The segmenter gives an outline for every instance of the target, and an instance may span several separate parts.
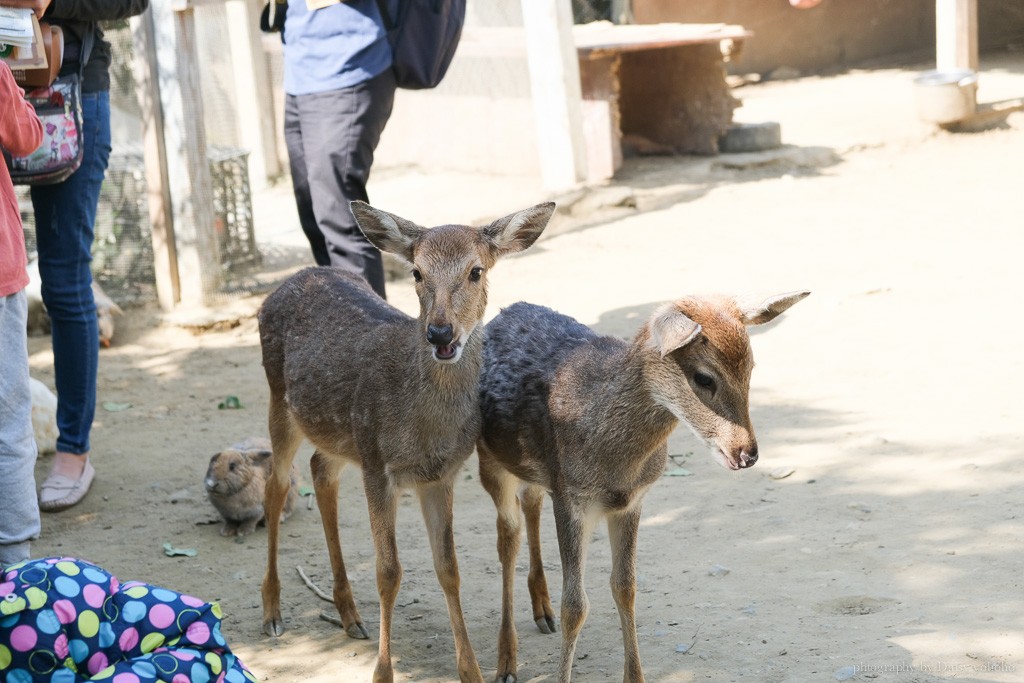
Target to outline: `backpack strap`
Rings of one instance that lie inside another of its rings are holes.
[[[95,42],[95,35],[97,24],[94,22],[89,22],[89,29],[83,37],[82,35],[81,52],[79,60],[80,69],[79,70],[79,75],[82,75],[91,55]]]
[[[386,31],[389,32],[396,28],[397,22],[395,18],[393,18],[387,6],[387,0],[376,0],[380,15]]]

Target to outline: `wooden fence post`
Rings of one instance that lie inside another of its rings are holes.
[[[262,5],[261,0],[227,0],[225,4],[235,84],[237,112],[241,145],[249,150],[248,164],[250,188],[256,189],[266,188],[268,179],[281,175],[282,167],[277,152],[273,97],[266,56],[262,47],[262,37],[257,24]]]
[[[570,0],[521,0],[527,48],[527,54],[544,186],[549,190],[562,191],[572,188],[587,178],[587,164],[584,140],[579,63],[572,32],[573,20]]]
[[[163,133],[164,123],[159,84],[159,77],[152,9],[130,20],[134,54],[133,72],[142,119],[144,159],[148,210],[150,221],[154,260],[155,283],[159,305],[165,312],[172,309],[180,302],[180,293],[177,256],[167,163],[167,155]]]
[[[204,305],[219,288],[221,280],[219,246],[216,238],[211,179],[207,151],[202,98],[198,88],[200,73],[195,35],[195,6],[200,0],[152,0],[152,5],[159,70],[159,89],[164,119],[163,133],[167,156],[167,182],[170,192],[176,240],[181,304],[188,306]]]

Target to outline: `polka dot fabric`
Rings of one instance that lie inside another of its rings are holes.
[[[221,610],[217,604],[139,582],[120,583],[117,578],[93,564],[73,558],[48,558],[20,563],[0,572],[0,681],[7,683],[74,683],[78,681],[103,681],[109,683],[255,683],[256,679],[230,651],[221,633]]]

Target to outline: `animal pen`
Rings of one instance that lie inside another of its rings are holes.
[[[263,0],[152,0],[149,11],[130,20],[103,24],[113,50],[111,98],[113,146],[96,223],[93,269],[96,280],[121,303],[157,301],[164,310],[205,304],[269,288],[255,226],[252,196],[283,176],[288,163],[283,141],[282,49],[279,34],[261,34],[257,26]],[[473,172],[500,166],[505,172],[538,175],[550,191],[565,190],[589,179],[609,178],[621,161],[617,80],[618,52],[574,34],[574,24],[625,17],[623,2],[602,0],[469,0],[462,42],[444,83],[432,91],[400,91],[378,154],[378,164],[440,166],[446,161]],[[720,44],[727,37],[714,32],[697,37],[713,50],[712,68],[726,98]],[[468,154],[445,154],[449,142],[477,134],[482,142]],[[25,191],[20,197],[30,253],[35,243],[31,204]],[[719,106],[720,126],[728,125],[733,106]],[[600,65],[598,84],[587,73],[587,64]],[[432,121],[431,134],[423,134],[422,121]],[[600,149],[588,163],[585,148]],[[517,131],[512,137],[493,132]]]

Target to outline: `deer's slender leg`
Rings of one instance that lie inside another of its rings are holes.
[[[278,572],[278,551],[280,522],[291,482],[291,469],[294,457],[302,438],[302,434],[293,422],[282,395],[271,392],[269,412],[269,429],[273,454],[270,474],[265,487],[264,511],[268,536],[268,560],[262,587],[263,613],[263,630],[269,636],[280,636],[285,630],[280,608],[280,580]]]
[[[395,533],[395,525],[397,510],[397,490],[385,474],[364,470],[364,482],[369,512],[370,522],[376,553],[376,575],[380,607],[380,624],[378,658],[373,677],[373,683],[393,683],[393,669],[391,659],[391,631],[393,611],[402,577],[402,568],[398,557]]]
[[[552,497],[563,572],[563,588],[561,609],[562,639],[558,678],[559,683],[570,683],[576,643],[587,616],[589,604],[584,585],[586,554],[595,519],[582,504],[567,499],[558,493],[553,493]]]
[[[619,514],[608,515],[608,527],[612,558],[611,591],[617,606],[620,618],[624,649],[624,683],[644,683],[644,676],[641,666],[635,617],[636,571],[636,554],[639,522],[641,514],[640,504]]]
[[[460,580],[453,536],[453,481],[442,481],[418,486],[418,493],[431,547],[436,574],[445,596],[454,637],[459,678],[464,683],[483,683],[483,678],[468,635],[460,600]]]
[[[319,508],[333,574],[333,599],[346,633],[351,637],[359,639],[367,639],[368,635],[355,605],[343,558],[338,521],[338,501],[339,479],[343,461],[325,455],[317,450],[310,461],[317,504]]]
[[[517,667],[517,633],[515,625],[514,600],[515,563],[520,543],[520,518],[519,501],[516,494],[518,480],[506,471],[488,455],[485,446],[478,445],[481,483],[492,498],[497,509],[497,549],[502,568],[502,613],[498,644],[498,661],[495,683],[515,683]]]
[[[533,611],[533,618],[538,628],[542,633],[551,634],[557,631],[556,623],[543,565],[540,538],[540,525],[541,511],[545,494],[541,487],[529,486],[522,492],[522,504],[525,518],[530,558],[528,583]]]

